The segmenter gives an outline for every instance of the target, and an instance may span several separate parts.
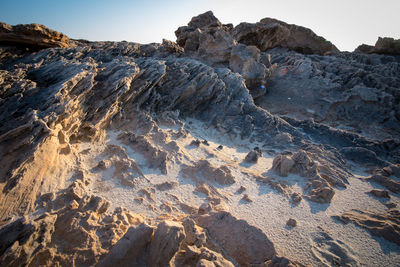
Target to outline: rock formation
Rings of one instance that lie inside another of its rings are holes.
[[[253,45],[257,47],[262,51],[277,47],[287,48],[300,53],[311,54],[318,54],[323,55],[329,53],[335,53],[339,51],[333,44],[322,37],[315,34],[312,30],[296,25],[291,25],[276,19],[269,18],[265,18],[254,24],[248,23],[241,23],[233,29],[232,34],[237,41],[246,45]]]
[[[363,44],[356,48],[355,52],[359,52],[363,53],[372,54],[374,53],[379,54],[400,55],[400,40],[398,40],[391,38],[385,37],[383,38],[379,37],[374,47],[369,45]]]
[[[338,51],[335,46],[306,28],[267,18],[257,23],[223,24],[209,11],[194,18],[176,31],[177,43],[165,40],[160,44],[141,44],[129,42],[96,42],[74,40],[38,24],[10,26],[2,22],[0,33],[0,265],[15,266],[262,266],[380,265],[395,266],[398,262],[398,218],[400,162],[400,74],[400,60],[394,40],[381,39],[372,50],[351,53]],[[385,244],[380,249],[363,229],[356,233],[349,225],[339,225],[340,221],[354,223],[374,235],[381,236],[396,246],[389,254],[383,250],[392,246]],[[351,241],[340,239],[347,235],[371,244],[353,250]],[[339,220],[331,220],[332,205],[335,213]]]
[[[73,45],[73,41],[70,40],[67,36],[63,34],[50,29],[42,25],[38,24],[21,25],[12,26],[5,23],[0,23],[0,44],[7,44],[25,47],[38,48],[63,47],[68,47]]]

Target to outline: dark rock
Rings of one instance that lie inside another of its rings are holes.
[[[385,190],[382,190],[374,189],[370,191],[367,193],[374,195],[375,197],[382,198],[390,198],[389,192]]]
[[[356,48],[355,52],[358,52],[370,54],[374,53],[378,54],[399,55],[400,55],[400,39],[395,39],[387,37],[381,38],[383,37],[379,37],[374,47],[369,45],[363,44]]]
[[[261,151],[257,146],[256,148],[249,152],[246,156],[244,160],[245,162],[250,163],[257,163],[259,157],[262,157],[262,153]]]
[[[291,218],[287,221],[286,225],[290,227],[296,227],[297,223],[297,221],[295,219]]]
[[[190,144],[190,145],[198,147],[200,145],[201,141],[197,139],[195,140],[193,140]]]
[[[314,53],[319,54],[335,53],[340,51],[335,46],[324,38],[316,35],[312,30],[296,25],[291,25],[275,19],[269,18],[265,18],[254,24],[248,23],[241,23],[233,29],[233,37],[240,43],[257,46],[262,52],[275,47],[282,47],[292,49],[298,52],[308,54]]]

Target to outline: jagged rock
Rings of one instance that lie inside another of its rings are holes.
[[[334,218],[338,219],[345,223],[353,222],[355,224],[361,227],[368,229],[371,233],[373,235],[385,238],[385,239],[400,245],[400,214],[398,210],[393,209],[388,211],[388,213],[382,214],[378,214],[366,211],[353,211],[345,212],[338,216],[334,216]]]
[[[242,44],[238,44],[232,48],[231,54],[229,62],[229,68],[233,71],[241,74],[246,81],[246,85],[251,92],[253,97],[255,98],[265,94],[266,92],[264,85],[265,85],[269,76],[269,71],[265,65],[260,62],[260,52],[258,48],[254,46],[247,46]],[[263,86],[264,88],[260,87]]]
[[[282,154],[275,157],[271,169],[279,175],[285,177],[290,173],[294,173],[307,178],[312,181],[306,185],[305,189],[309,191],[305,198],[320,203],[329,203],[334,195],[334,191],[332,186],[339,186],[344,187],[350,174],[345,171],[345,168],[339,155],[331,154],[316,147],[310,148],[314,152],[308,152],[301,150],[290,156]]]
[[[300,26],[288,24],[278,20],[270,18],[265,18],[254,24],[248,23],[241,23],[234,28],[232,34],[237,41],[244,44],[257,46],[262,52],[275,47],[279,47],[288,48],[303,53],[309,54],[313,53],[323,55],[329,53],[335,53],[339,51],[334,45],[322,37],[318,36],[311,30]]]
[[[393,38],[385,37],[384,38],[380,37],[379,37],[374,47],[369,45],[363,44],[359,46],[355,49],[355,52],[360,52],[370,54],[374,53],[378,54],[399,55],[400,55],[400,41],[398,38],[397,40]]]
[[[38,48],[61,47],[68,47],[73,46],[73,42],[65,35],[50,29],[42,25],[38,24],[21,24],[13,26],[0,22],[0,43],[4,44],[15,45],[26,47]]]
[[[273,167],[271,168],[279,174],[279,175],[284,177],[288,176],[288,175],[295,163],[293,159],[285,155],[280,155],[276,157],[275,156],[273,163]]]
[[[365,180],[370,181],[376,182],[387,188],[389,190],[394,193],[398,193],[400,190],[400,182],[397,181],[392,179],[389,177],[383,175],[375,174]]]
[[[346,147],[340,150],[340,152],[348,159],[362,164],[376,166],[381,166],[385,164],[382,160],[377,157],[376,153],[365,148],[359,147]]]
[[[374,195],[375,197],[382,198],[390,198],[389,192],[385,190],[382,190],[374,189],[370,191],[367,193]]]
[[[208,11],[204,13],[194,17],[191,20],[188,24],[189,27],[196,28],[201,28],[212,25],[213,26],[220,26],[222,25],[219,20],[215,17],[212,11]]]
[[[236,43],[236,42],[229,33],[229,28],[221,24],[211,11],[205,13],[193,18],[188,24],[188,26],[184,26],[175,31],[175,35],[177,36],[177,43],[184,48],[185,53],[191,54],[193,56],[200,59],[205,62],[212,65],[217,66],[228,63],[230,58],[230,53],[232,48]]]
[[[93,266],[101,260],[111,261],[113,265],[128,264],[144,265],[147,259],[168,264],[179,259],[187,260],[192,265],[291,265],[290,260],[276,256],[274,247],[262,231],[222,210],[232,208],[232,183],[263,182],[282,194],[294,203],[301,199],[288,182],[268,172],[261,174],[260,165],[248,167],[246,175],[236,155],[229,155],[237,137],[256,143],[271,154],[276,155],[272,148],[296,152],[285,152],[276,158],[274,167],[280,175],[297,174],[305,178],[304,198],[323,203],[333,201],[334,187],[346,187],[351,176],[343,156],[367,161],[374,168],[381,168],[367,180],[377,181],[397,192],[398,182],[392,176],[399,175],[400,169],[395,163],[400,162],[398,92],[399,59],[395,56],[328,52],[332,45],[323,46],[311,32],[273,21],[263,21],[264,29],[277,29],[276,37],[283,38],[269,43],[286,45],[290,48],[274,48],[264,52],[262,48],[236,42],[232,25],[222,25],[211,13],[200,16],[178,31],[178,44],[164,40],[162,44],[143,45],[131,42],[107,42],[71,41],[71,47],[35,51],[9,46],[0,48],[0,234],[1,262],[11,265],[28,265]],[[184,222],[185,239],[172,233],[171,246],[158,249],[162,244],[171,244],[147,237],[152,230],[146,226],[147,235],[137,242],[129,240],[143,221],[158,223],[166,219],[179,221],[186,216],[193,218]],[[146,218],[122,208],[108,211],[114,197],[108,186],[114,182],[122,190],[134,191],[131,208],[146,209],[157,218]],[[177,177],[179,186],[193,187],[208,204],[196,209],[190,201],[181,200],[173,182],[159,183]],[[187,147],[192,125],[195,129],[201,123],[204,133],[192,135],[223,143],[226,149],[218,151],[206,145],[197,148]],[[257,96],[258,84],[266,79],[265,95]],[[330,53],[326,56],[300,54],[288,49],[305,52]],[[190,117],[198,121],[186,128],[184,120]],[[180,174],[195,181],[180,181]],[[214,159],[197,161],[202,156]],[[30,216],[19,221],[23,213]],[[151,180],[141,172],[150,173]],[[251,184],[248,194],[255,191]],[[285,159],[295,164],[285,165]],[[309,40],[300,39],[303,33]],[[242,180],[242,174],[251,178]],[[49,212],[34,218],[43,211]],[[218,133],[225,139],[218,140]]]
[[[149,255],[147,259],[147,266],[164,266],[168,264],[171,259],[179,249],[181,243],[185,237],[184,229],[182,225],[176,222],[168,221],[164,221],[158,225],[157,229],[151,242],[149,249]]]
[[[215,182],[221,185],[226,185],[235,183],[235,179],[231,172],[229,168],[223,165],[219,167],[215,167],[211,165],[209,161],[205,160],[200,160],[193,166],[186,166],[182,168],[182,172],[186,177],[190,177],[194,182],[199,183],[205,180]]]

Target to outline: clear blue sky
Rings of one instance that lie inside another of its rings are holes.
[[[386,36],[400,39],[400,0],[281,0],[232,0],[228,1],[218,0],[163,0],[116,0],[112,1],[94,0],[0,0],[0,20],[9,24],[39,23],[66,34],[72,38],[81,38],[91,40],[124,40],[142,43],[159,42],[164,38],[175,41],[174,31],[180,26],[186,25],[192,17],[211,9],[222,23],[232,23],[236,25],[241,22],[256,22],[265,17],[270,17],[279,19],[289,23],[301,25],[312,29],[313,31],[331,41],[341,50],[351,51],[361,43],[374,44],[379,36]]]

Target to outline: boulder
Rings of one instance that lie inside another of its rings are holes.
[[[236,42],[229,33],[229,27],[221,24],[211,11],[207,12],[191,19],[187,26],[180,27],[175,33],[177,37],[177,44],[184,48],[185,53],[202,61],[213,66],[220,66],[224,64],[228,64],[232,47],[237,44]]]
[[[234,28],[232,32],[233,37],[240,43],[257,46],[262,52],[275,47],[281,47],[290,49],[305,54],[318,54],[322,55],[330,53],[340,52],[333,44],[322,37],[317,35],[310,29],[300,26],[290,24],[271,18],[264,18],[259,22],[254,24],[252,23],[241,23]]]

